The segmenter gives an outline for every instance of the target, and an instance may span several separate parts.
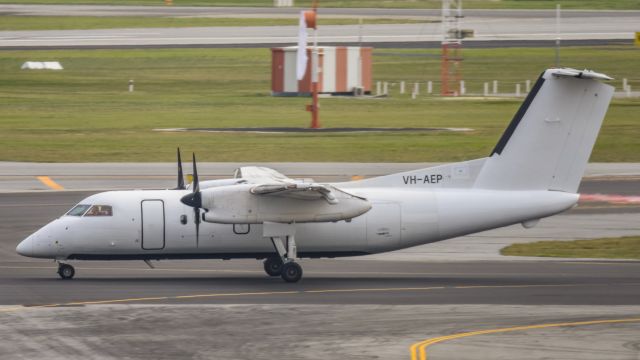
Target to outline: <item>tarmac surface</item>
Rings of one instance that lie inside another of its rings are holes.
[[[136,29],[21,31],[0,31],[0,48],[5,49],[135,47],[147,47],[256,46],[293,45],[297,43],[298,26],[257,26],[251,27],[146,28]],[[318,39],[320,44],[395,44],[399,46],[415,43],[428,43],[432,45],[441,40],[441,27],[435,10],[350,9],[322,9],[329,14],[347,16],[358,16],[425,17],[426,23],[402,24],[328,25],[319,30]],[[526,11],[467,10],[461,26],[475,31],[474,37],[465,40],[465,44],[483,43],[490,42],[487,46],[504,41],[526,44],[531,41],[549,43],[557,38],[555,18],[552,11]],[[609,42],[632,41],[640,18],[640,11],[567,11],[560,25],[560,36],[563,41],[578,41],[583,44]],[[274,16],[274,12],[281,12],[290,16],[299,10],[293,9],[254,8],[203,8],[176,7],[168,9],[163,7],[48,6],[0,5],[0,13],[16,14],[69,15],[74,14],[93,15],[106,13],[119,15],[124,11],[139,15],[170,16],[167,12],[179,16],[231,16],[255,17]]]
[[[282,17],[297,18],[302,8],[290,7],[246,7],[164,6],[70,5],[9,4],[0,4],[0,15],[29,16],[148,16],[171,17]],[[405,9],[383,8],[328,8],[322,7],[318,9],[319,16],[344,17],[359,17],[420,19],[426,17],[434,17],[440,19],[441,9]],[[520,18],[536,17],[541,18],[555,18],[556,10],[526,10],[464,9],[464,15],[471,17]],[[640,16],[640,11],[592,10],[562,10],[562,17],[568,18],[601,17],[619,17]]]
[[[186,358],[257,359],[283,357],[298,359],[340,358],[345,359],[419,359],[422,348],[431,359],[640,359],[640,262],[573,259],[550,259],[505,257],[498,255],[499,248],[513,242],[547,239],[567,239],[640,234],[640,206],[605,203],[585,203],[570,212],[544,220],[536,227],[528,230],[514,226],[395,252],[357,258],[300,260],[306,275],[300,283],[288,284],[264,274],[260,262],[253,260],[210,261],[161,261],[152,270],[141,262],[76,262],[76,278],[71,281],[58,280],[53,262],[20,257],[15,252],[16,243],[94,191],[32,191],[0,194],[0,304],[0,348],[12,358]],[[630,196],[638,195],[639,181],[633,164],[590,164],[590,176],[581,184],[581,191]],[[391,172],[399,169],[421,167],[414,164],[364,164],[332,168],[301,164],[275,164],[282,172],[314,176],[313,168],[327,178],[347,177],[356,170],[362,173]],[[77,175],[115,171],[126,175],[128,165],[79,164],[75,167],[56,164],[4,164],[0,168],[28,175],[46,169],[55,176],[56,169]],[[173,164],[150,164],[147,168],[138,166],[138,172],[148,176],[172,170]],[[203,164],[204,173],[219,173],[238,164]],[[168,174],[154,180],[169,187],[174,180]],[[604,176],[612,172],[621,176]]]

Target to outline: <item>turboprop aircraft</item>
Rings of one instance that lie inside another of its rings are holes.
[[[53,259],[59,263],[58,274],[64,279],[71,279],[76,272],[67,260],[144,260],[151,267],[150,260],[171,259],[218,259],[247,258],[264,259],[264,269],[269,276],[281,276],[284,281],[295,282],[301,279],[302,269],[295,259],[365,255],[401,249],[519,223],[526,228],[532,227],[541,219],[575,207],[579,197],[576,192],[613,93],[613,87],[599,81],[612,79],[601,73],[562,68],[545,70],[539,78],[490,155],[484,158],[350,182],[322,184],[289,178],[273,170],[260,167],[239,168],[232,179],[199,181],[195,156],[193,156],[193,183],[185,187],[178,149],[178,187],[170,190],[108,191],[86,198],[64,215],[48,224],[22,241],[16,249],[19,254],[30,257]]]

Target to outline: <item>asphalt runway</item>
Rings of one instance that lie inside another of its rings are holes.
[[[85,50],[108,49],[182,49],[205,48],[269,48],[291,46],[289,42],[283,42],[279,43],[271,43],[225,44],[169,44],[147,45],[85,45],[81,46],[71,45],[57,45],[53,47],[46,45],[40,45],[0,46],[0,50],[48,50],[52,49],[61,50]],[[368,42],[327,42],[322,45],[329,46],[368,46],[380,49],[441,49],[441,41],[407,42]],[[548,47],[555,46],[555,40],[484,40],[465,43],[465,48],[485,49],[490,48],[521,47]],[[587,39],[583,40],[564,40],[561,46],[625,46],[633,43],[633,39]]]
[[[62,191],[0,194],[0,312],[0,348],[12,358],[162,358],[262,359],[285,356],[295,359],[343,358],[348,359],[376,358],[381,359],[419,358],[421,346],[427,350],[430,359],[533,359],[545,357],[569,359],[632,359],[639,354],[637,333],[640,327],[640,261],[421,261],[371,260],[367,258],[301,260],[306,276],[299,284],[288,284],[265,275],[256,260],[207,261],[161,261],[151,270],[142,262],[76,262],[77,276],[73,281],[58,280],[53,262],[19,257],[14,246],[28,234],[65,211],[91,192]],[[469,337],[467,331],[498,329],[516,326],[521,330]],[[600,191],[622,188],[620,184],[609,179],[587,185]],[[466,338],[436,344],[452,333]]]
[[[256,26],[248,27],[147,28],[133,29],[23,31],[0,31],[0,49],[90,48],[165,47],[262,47],[292,45],[297,42],[298,26]],[[469,10],[462,22],[462,28],[475,30],[474,38],[465,39],[465,46],[491,47],[505,41],[512,46],[519,44],[531,46],[530,42],[540,45],[549,45],[557,38],[555,18],[550,11],[473,11]],[[432,46],[441,40],[441,24],[431,21],[425,23],[400,24],[326,25],[318,33],[319,44],[350,44],[359,43],[378,46]],[[632,40],[640,15],[639,11],[569,11],[561,22],[559,30],[563,44],[595,44],[628,42]],[[130,10],[130,14],[146,13],[157,16],[173,10],[179,16],[190,16],[212,12],[218,14],[210,16],[274,16],[273,12],[280,11],[284,14],[298,13],[296,9],[206,8],[186,8],[176,7],[171,9],[150,7],[70,7],[5,5],[0,7],[0,13],[11,14],[49,14],[55,10],[57,15],[82,13],[87,15],[104,13],[115,14]],[[353,16],[416,16],[420,11],[410,10],[355,9],[325,9],[334,15]],[[429,10],[418,16],[430,20],[436,15],[437,11]]]
[[[270,278],[263,272],[261,262],[252,260],[208,261],[160,261],[155,269],[150,269],[142,262],[76,262],[76,278],[70,281],[60,280],[56,273],[56,266],[51,262],[21,260],[3,261],[0,283],[4,290],[0,296],[0,304],[31,307],[54,305],[59,306],[126,303],[141,304],[361,304],[396,305],[459,304],[552,305],[640,305],[640,262],[599,261],[594,263],[579,261],[538,262],[534,261],[430,263],[395,261],[371,261],[364,259],[358,260],[349,259],[299,260],[305,271],[304,280],[297,284],[284,283],[280,278]]]
[[[294,7],[215,7],[199,6],[195,7],[183,6],[134,6],[94,5],[49,5],[27,4],[0,4],[0,15],[39,16],[145,16],[178,17],[272,17],[277,16],[298,17],[301,9]],[[405,9],[383,8],[326,8],[322,7],[318,9],[319,15],[355,17],[359,16],[368,17],[397,17],[413,19],[427,17],[438,17],[442,14],[440,9]],[[464,15],[475,17],[516,18],[546,17],[553,18],[557,15],[555,10],[508,10],[464,9]],[[569,18],[600,17],[604,16],[619,17],[640,16],[640,11],[592,10],[563,10],[561,16]]]

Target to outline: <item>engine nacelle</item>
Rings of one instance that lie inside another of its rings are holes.
[[[260,195],[252,194],[250,190],[256,184],[238,184],[240,185],[226,186],[206,189],[202,191],[202,207],[208,211],[203,216],[204,221],[213,223],[236,224],[258,224],[266,222],[297,223],[320,222],[332,222],[352,219],[365,213],[371,209],[371,204],[366,200],[335,189],[332,193],[337,201],[332,203],[323,198],[316,198],[312,199],[278,194]]]

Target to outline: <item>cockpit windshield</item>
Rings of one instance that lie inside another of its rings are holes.
[[[82,204],[78,204],[69,211],[66,214],[66,215],[71,216],[81,216],[88,210],[91,205]]]
[[[111,216],[113,215],[112,210],[112,206],[108,205],[93,205],[86,213],[84,216]]]
[[[92,216],[113,216],[112,206],[108,205],[96,205],[78,204],[65,215],[72,216],[85,216],[87,217]]]

